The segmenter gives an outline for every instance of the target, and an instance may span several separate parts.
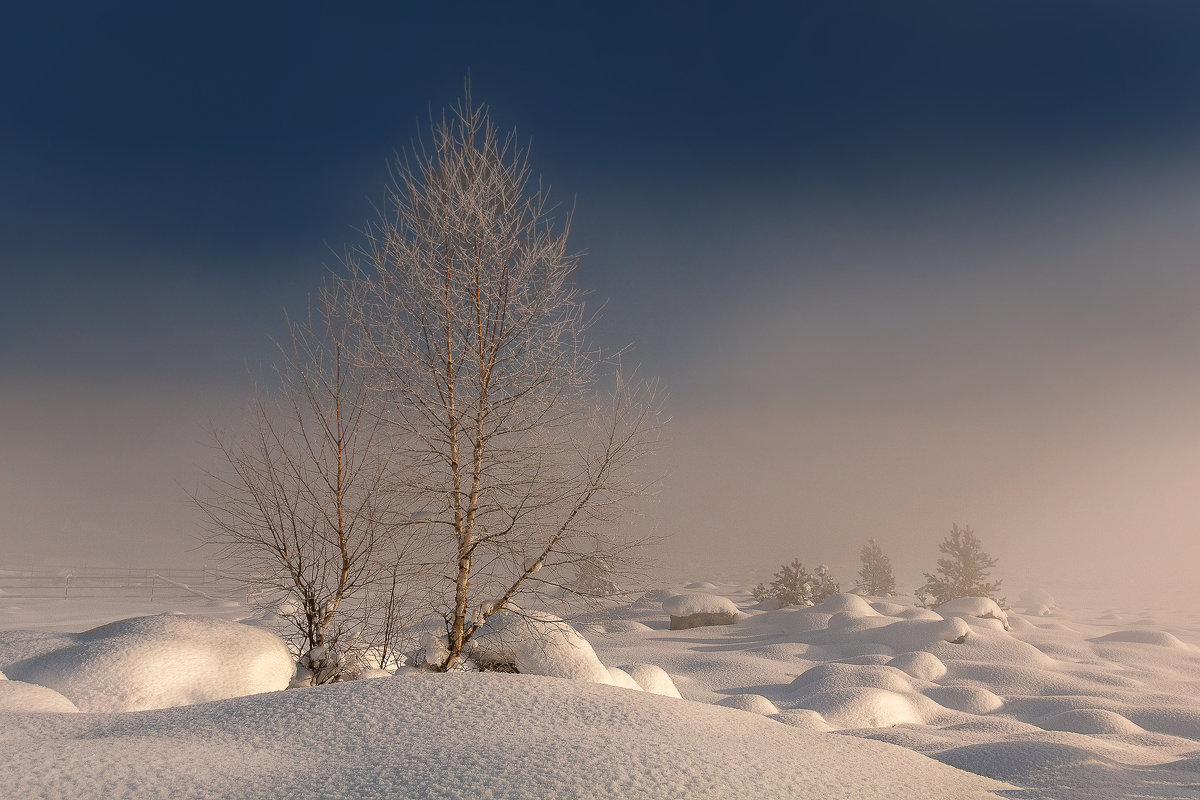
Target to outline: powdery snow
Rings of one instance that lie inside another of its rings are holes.
[[[964,597],[949,601],[936,607],[935,611],[944,617],[971,617],[979,619],[992,619],[1000,622],[1004,630],[1010,630],[1008,616],[995,601],[984,597]]]
[[[0,712],[6,711],[48,713],[76,713],[79,709],[65,696],[48,688],[25,682],[9,680],[1,680],[0,685]]]
[[[250,799],[282,797],[363,798],[636,798],[640,800],[710,798],[896,798],[970,800],[1007,786],[944,765],[904,749],[870,741],[803,731],[748,712],[536,676],[475,673],[415,676],[346,683],[132,715],[11,715],[0,729],[0,782],[13,797],[66,796],[117,800],[146,797]]]
[[[70,637],[66,646],[3,667],[10,679],[45,686],[68,698],[83,712],[133,711],[169,707],[285,689],[295,669],[292,658],[281,638],[263,629],[212,618],[164,615],[123,620]]]
[[[930,758],[1019,786],[1010,796],[1064,800],[1196,797],[1200,749],[1200,611],[1162,619],[1147,612],[1083,611],[1053,606],[1053,617],[1008,611],[1007,622],[963,610],[940,614],[900,597],[869,601],[855,595],[835,595],[816,607],[759,610],[745,587],[705,582],[695,586],[742,610],[736,625],[666,631],[662,602],[681,593],[668,587],[591,617],[577,632],[558,619],[535,616],[524,646],[540,645],[520,658],[530,672],[541,658],[574,682],[527,675],[414,675],[271,694],[133,715],[5,713],[0,722],[0,748],[17,756],[12,766],[0,760],[0,782],[26,796],[227,796],[600,797],[976,796],[985,785],[958,784],[962,772],[927,772],[930,761],[899,762],[897,775],[869,772],[894,752]],[[0,668],[78,645],[78,636],[40,632],[0,632]],[[884,748],[852,754],[840,749],[844,741]],[[455,770],[467,778],[461,788],[443,780]],[[61,607],[55,621],[77,613]],[[651,694],[682,694],[684,701]]]
[[[643,690],[649,693],[680,699],[680,694],[670,675],[659,666],[652,664],[633,664],[620,666],[619,669],[631,676]]]

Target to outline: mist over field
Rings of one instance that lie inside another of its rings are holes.
[[[353,20],[326,20],[325,39],[340,60],[261,41],[273,21],[252,16],[233,32],[214,19],[194,20],[195,37],[137,38],[127,57],[101,51],[91,31],[161,29],[161,10],[63,18],[32,12],[19,28],[45,48],[26,79],[8,81],[3,129],[3,312],[0,316],[0,530],[9,566],[187,565],[212,560],[188,495],[214,460],[206,429],[230,426],[269,370],[285,307],[299,310],[380,197],[388,154],[412,138],[428,109],[451,101],[469,68],[476,94],[532,141],[533,166],[576,213],[572,245],[587,252],[578,280],[606,310],[594,336],[607,347],[636,342],[632,358],[664,380],[672,426],[656,465],[666,476],[640,527],[664,537],[663,565],[764,579],[786,558],[828,564],[848,581],[861,543],[875,536],[893,553],[903,583],[919,581],[952,523],[972,524],[996,556],[1013,592],[1034,583],[1136,585],[1144,597],[1183,598],[1199,548],[1196,350],[1200,190],[1194,50],[1182,35],[1195,16],[1184,5],[1134,15],[1131,5],[1101,4],[1086,15],[1019,4],[1009,9],[874,9],[873,15],[810,9],[774,27],[723,18],[725,53],[689,45],[715,21],[648,12],[634,25],[583,16],[535,32],[508,19],[502,29],[541,46],[553,78],[477,27],[469,32],[471,58],[454,56],[430,76],[429,59],[446,55],[433,40],[403,51],[382,71],[370,46],[346,46],[358,34],[383,47],[387,14],[369,35]],[[203,30],[226,42],[232,66],[209,66]]]

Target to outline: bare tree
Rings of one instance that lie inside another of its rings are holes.
[[[463,100],[433,124],[430,143],[416,145],[394,162],[386,200],[377,219],[367,225],[364,244],[345,258],[356,297],[362,362],[373,371],[383,420],[397,458],[389,490],[397,503],[413,512],[406,524],[421,535],[430,604],[446,620],[447,652],[434,667],[450,669],[488,616],[554,595],[571,595],[577,567],[601,557],[611,570],[633,558],[638,543],[616,529],[630,499],[650,484],[639,472],[639,461],[656,444],[660,424],[655,384],[620,374],[619,358],[607,357],[587,343],[590,318],[574,278],[580,258],[566,250],[571,218],[550,207],[546,190],[531,182],[527,153],[511,134],[500,135],[484,107],[473,104],[468,90]]]
[[[316,683],[338,678],[343,664],[338,658],[352,636],[358,648],[369,646],[373,638],[382,637],[385,649],[393,638],[400,616],[393,602],[377,602],[390,578],[390,597],[396,594],[396,572],[403,564],[403,543],[393,535],[392,508],[383,483],[389,467],[387,440],[381,435],[377,416],[369,410],[369,390],[348,357],[342,286],[333,281],[318,294],[316,306],[301,323],[288,319],[288,340],[279,346],[278,387],[273,393],[260,393],[252,405],[249,429],[242,437],[214,434],[216,445],[228,469],[209,474],[208,486],[194,499],[209,523],[211,538],[256,586],[286,597],[280,611],[297,636],[300,653],[309,653]]]

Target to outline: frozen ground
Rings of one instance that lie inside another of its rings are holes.
[[[939,615],[902,601],[839,595],[812,609],[764,610],[737,585],[697,583],[651,592],[637,602],[577,625],[607,670],[593,668],[571,681],[537,675],[406,676],[263,694],[136,713],[68,713],[79,688],[68,681],[53,692],[45,675],[88,675],[96,637],[70,635],[124,617],[167,611],[212,618],[220,650],[263,655],[262,677],[232,694],[271,688],[273,649],[256,638],[241,642],[219,620],[254,619],[254,612],[236,602],[192,589],[146,597],[0,597],[0,670],[31,682],[0,681],[0,783],[19,797],[640,797],[978,797],[1063,798],[1200,798],[1200,614],[1056,608],[1049,597],[1032,597],[1000,619],[988,604],[961,603]],[[735,625],[669,631],[663,603],[685,592],[726,597],[744,612]],[[172,654],[147,642],[182,641],[199,630],[183,622],[118,626],[120,648],[140,647],[159,672],[175,665]],[[622,689],[655,680],[652,667],[621,677],[613,667],[632,664],[664,668],[685,700]],[[222,660],[203,652],[190,663],[189,681],[221,689],[199,665]],[[151,669],[146,683],[170,696]],[[7,707],[38,708],[51,714],[3,711]]]

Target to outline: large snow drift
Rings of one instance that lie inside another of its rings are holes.
[[[970,800],[1007,787],[898,747],[851,737],[806,733],[742,711],[538,676],[469,673],[399,677],[326,686],[132,715],[8,715],[0,727],[0,784],[14,797],[142,798],[147,796],[247,800],[274,797],[364,798],[636,798],[640,800],[710,798],[896,798]]]
[[[82,712],[136,711],[196,703],[285,689],[294,671],[294,663],[283,640],[266,630],[219,619],[176,615],[162,615],[122,620],[70,637],[65,647],[5,666],[9,679],[45,686],[66,697]]]

